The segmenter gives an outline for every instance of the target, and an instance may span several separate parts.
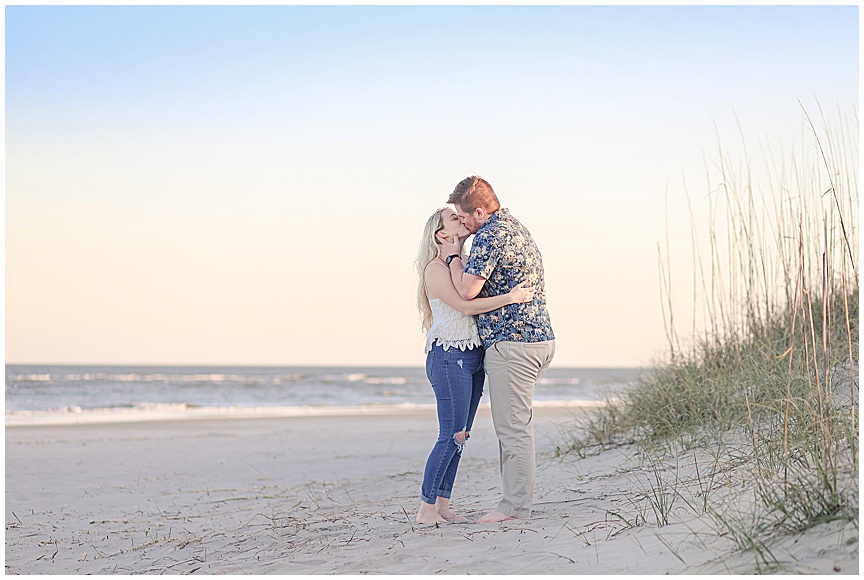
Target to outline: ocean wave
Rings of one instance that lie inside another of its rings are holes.
[[[21,374],[17,375],[15,380],[21,382],[27,381],[28,382],[48,382],[52,381],[52,376],[49,372],[44,374]]]
[[[258,407],[239,406],[211,407],[198,406],[185,403],[137,403],[131,406],[90,409],[72,406],[53,411],[24,411],[6,412],[5,427],[80,425],[137,422],[201,420],[312,417],[326,417],[401,414],[420,411],[435,411],[435,403],[423,404],[410,403],[388,404],[368,404],[352,406],[280,406]],[[554,401],[534,401],[534,408],[590,408],[604,405],[603,401],[583,400],[558,400]],[[479,407],[489,409],[489,403],[483,403]]]
[[[581,383],[581,379],[577,377],[569,378],[556,378],[542,377],[537,384],[546,386],[565,385],[569,386],[574,385],[578,385]]]
[[[6,412],[5,419],[5,427],[32,426],[78,425],[92,424],[161,421],[232,419],[279,418],[319,416],[341,416],[391,414],[430,409],[435,410],[435,404],[371,404],[355,406],[294,406],[246,407],[242,406],[220,407],[207,407],[191,405],[183,403],[175,404],[152,403],[123,407],[102,408],[85,410],[75,406],[69,407],[54,411],[26,411]]]
[[[75,383],[79,382],[156,383],[210,383],[218,385],[225,383],[252,384],[278,384],[294,382],[302,380],[306,375],[301,373],[275,374],[240,374],[206,373],[188,374],[154,373],[147,374],[135,373],[116,373],[92,372],[90,373],[65,373],[17,374],[11,380],[15,383],[27,383],[64,382]]]

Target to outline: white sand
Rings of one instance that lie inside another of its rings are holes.
[[[415,522],[423,466],[437,430],[434,412],[423,410],[395,415],[237,419],[6,428],[6,573],[33,574],[188,573],[229,574],[349,574],[372,573],[401,574],[591,574],[748,573],[760,570],[826,574],[858,572],[858,528],[849,524],[829,524],[769,547],[779,564],[768,570],[752,552],[734,552],[730,539],[716,536],[709,517],[692,515],[681,500],[673,507],[669,525],[657,526],[647,493],[653,472],[633,459],[634,449],[625,447],[582,460],[569,456],[559,461],[553,453],[574,410],[536,409],[538,460],[534,518],[497,524],[455,524],[419,527]],[[487,409],[482,408],[462,461],[453,500],[454,509],[473,518],[495,507],[500,491],[496,442]],[[692,466],[682,465],[674,477],[695,489]]]

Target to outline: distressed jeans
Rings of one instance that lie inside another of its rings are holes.
[[[437,440],[427,460],[421,490],[421,497],[424,502],[434,505],[438,497],[450,498],[464,443],[459,444],[455,436],[464,430],[470,433],[482,393],[485,378],[484,369],[484,349],[479,346],[463,351],[457,348],[446,349],[433,344],[426,361],[426,372],[436,397],[439,431]]]

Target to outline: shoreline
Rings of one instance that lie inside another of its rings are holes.
[[[43,427],[69,425],[87,425],[142,422],[270,419],[298,417],[340,417],[408,414],[435,411],[435,404],[400,403],[396,404],[373,404],[349,406],[287,406],[253,407],[238,406],[226,407],[201,407],[184,404],[151,405],[138,408],[121,408],[82,410],[78,409],[59,411],[30,411],[8,412],[5,417],[5,428],[26,427]],[[534,401],[533,408],[588,409],[604,405],[604,401],[577,400],[547,401]],[[490,403],[480,403],[479,408],[490,409]]]

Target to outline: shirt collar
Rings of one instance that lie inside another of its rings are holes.
[[[500,208],[492,213],[487,221],[483,223],[479,229],[483,229],[487,227],[491,227],[499,221],[509,219],[510,215],[507,208]]]

